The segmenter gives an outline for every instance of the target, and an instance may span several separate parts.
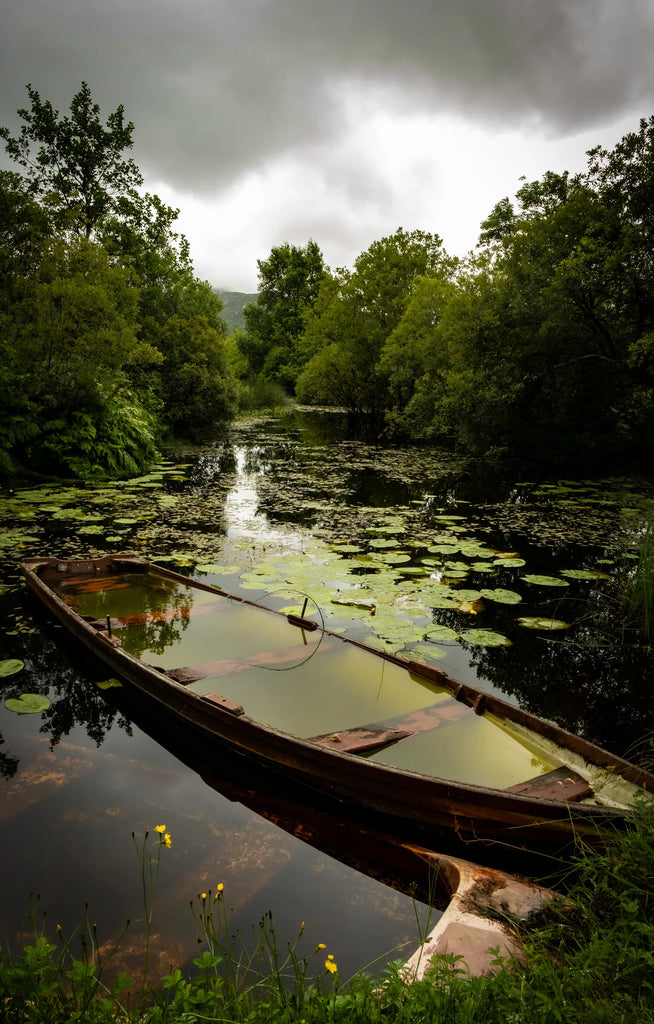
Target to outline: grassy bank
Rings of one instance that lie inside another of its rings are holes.
[[[178,1024],[204,1021],[279,1024],[423,1024],[552,1024],[647,1024],[654,1019],[654,807],[643,799],[637,809],[635,826],[600,853],[580,852],[567,898],[553,905],[545,921],[524,936],[524,962],[497,960],[498,973],[486,978],[468,978],[461,958],[445,957],[436,962],[428,980],[406,986],[398,962],[389,964],[382,980],[362,974],[346,981],[339,976],[337,958],[321,945],[304,957],[297,952],[302,929],[293,942],[280,941],[268,914],[261,921],[249,950],[231,930],[229,909],[222,886],[201,895],[190,905],[201,951],[188,969],[175,968],[154,987],[148,981],[148,959],[158,865],[171,840],[162,826],[136,843],[143,891],[144,956],[140,980],[112,975],[112,951],[97,952],[94,925],[84,924],[74,941],[55,929],[53,936],[35,925],[34,941],[16,958],[5,952],[0,960],[0,1018],[7,1024],[126,1021],[130,1024]]]

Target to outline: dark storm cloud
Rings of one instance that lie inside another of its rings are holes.
[[[122,102],[136,126],[136,159],[149,175],[189,189],[212,189],[282,153],[292,153],[336,137],[343,127],[343,96],[377,89],[394,111],[460,113],[471,120],[505,127],[533,123],[554,133],[577,131],[633,108],[643,115],[650,114],[654,92],[651,57],[654,34],[654,4],[647,0],[418,0],[185,0],[20,0],[5,6],[0,47],[0,123],[16,125],[15,110],[27,100],[24,85],[29,82],[64,111],[83,78],[106,113]]]

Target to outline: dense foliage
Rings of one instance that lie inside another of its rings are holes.
[[[339,405],[373,422],[377,432],[453,445],[476,453],[505,452],[530,460],[588,459],[602,462],[619,456],[651,453],[654,401],[654,116],[610,150],[590,150],[586,172],[573,176],[548,172],[538,181],[523,183],[513,203],[508,197],[498,202],[482,226],[478,250],[459,263],[446,255],[437,236],[401,230],[375,243],[355,261],[354,268],[324,276],[317,293],[305,302],[301,332],[296,318],[293,329],[294,373],[274,378],[290,387],[294,376],[297,397],[304,402]],[[250,321],[242,350],[250,357],[251,346],[257,353],[251,368],[266,376],[271,348]],[[286,328],[275,307],[268,305],[268,338]]]
[[[208,284],[195,278],[186,241],[172,230],[178,212],[140,189],[144,181],[134,162],[123,155],[132,145],[133,124],[125,122],[121,106],[103,123],[85,82],[70,104],[70,116],[62,116],[29,85],[30,108],[18,111],[24,123],[17,137],[0,128],[7,151],[23,172],[0,171],[0,336],[3,400],[0,412],[0,471],[4,476],[20,470],[78,476],[135,475],[154,457],[156,440],[166,428],[185,435],[230,417],[234,409],[235,391],[225,344],[226,327],[220,317],[221,303]]]

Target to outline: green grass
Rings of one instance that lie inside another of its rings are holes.
[[[654,1021],[654,805],[645,799],[638,802],[634,827],[618,835],[602,852],[579,852],[567,894],[554,902],[544,922],[524,933],[524,961],[496,959],[497,972],[489,977],[469,979],[460,957],[438,957],[426,981],[406,985],[398,962],[388,964],[381,980],[362,973],[346,982],[340,978],[337,965],[322,945],[303,957],[297,951],[302,929],[292,942],[281,941],[268,914],[260,922],[250,949],[234,934],[222,886],[214,893],[202,894],[192,907],[195,928],[203,946],[190,971],[173,970],[154,988],[147,983],[145,967],[139,982],[120,976],[111,980],[111,953],[101,962],[94,942],[95,926],[83,923],[78,950],[58,931],[50,938],[34,922],[34,939],[17,958],[6,953],[0,957],[0,1019],[6,1024],[125,1021],[129,1024],[177,1024],[207,1021],[255,1024],[551,1024],[647,1024]],[[150,928],[159,861],[166,848],[166,837],[159,831],[136,846],[140,860],[145,921]]]

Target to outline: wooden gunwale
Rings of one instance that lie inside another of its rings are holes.
[[[78,616],[38,574],[45,570],[56,575],[100,573],[111,567],[147,572],[259,609],[263,606],[160,567],[123,555],[78,562],[49,558],[27,560],[20,565],[28,586],[68,629],[117,672],[173,714],[260,761],[267,762],[322,791],[365,806],[399,822],[406,820],[434,830],[455,830],[464,838],[497,840],[528,849],[557,848],[569,841],[576,830],[591,841],[606,825],[623,823],[630,813],[622,808],[580,804],[494,789],[421,774],[366,760],[346,751],[334,750],[254,721],[245,714],[237,716],[123,651],[118,640],[100,631]],[[471,708],[524,726],[580,756],[592,764],[608,769],[653,794],[654,776],[627,761],[495,697],[453,679],[439,669],[409,661],[395,655],[377,651],[356,640],[335,634],[295,615],[290,621],[361,648],[445,689]],[[283,615],[266,608],[268,614]]]

